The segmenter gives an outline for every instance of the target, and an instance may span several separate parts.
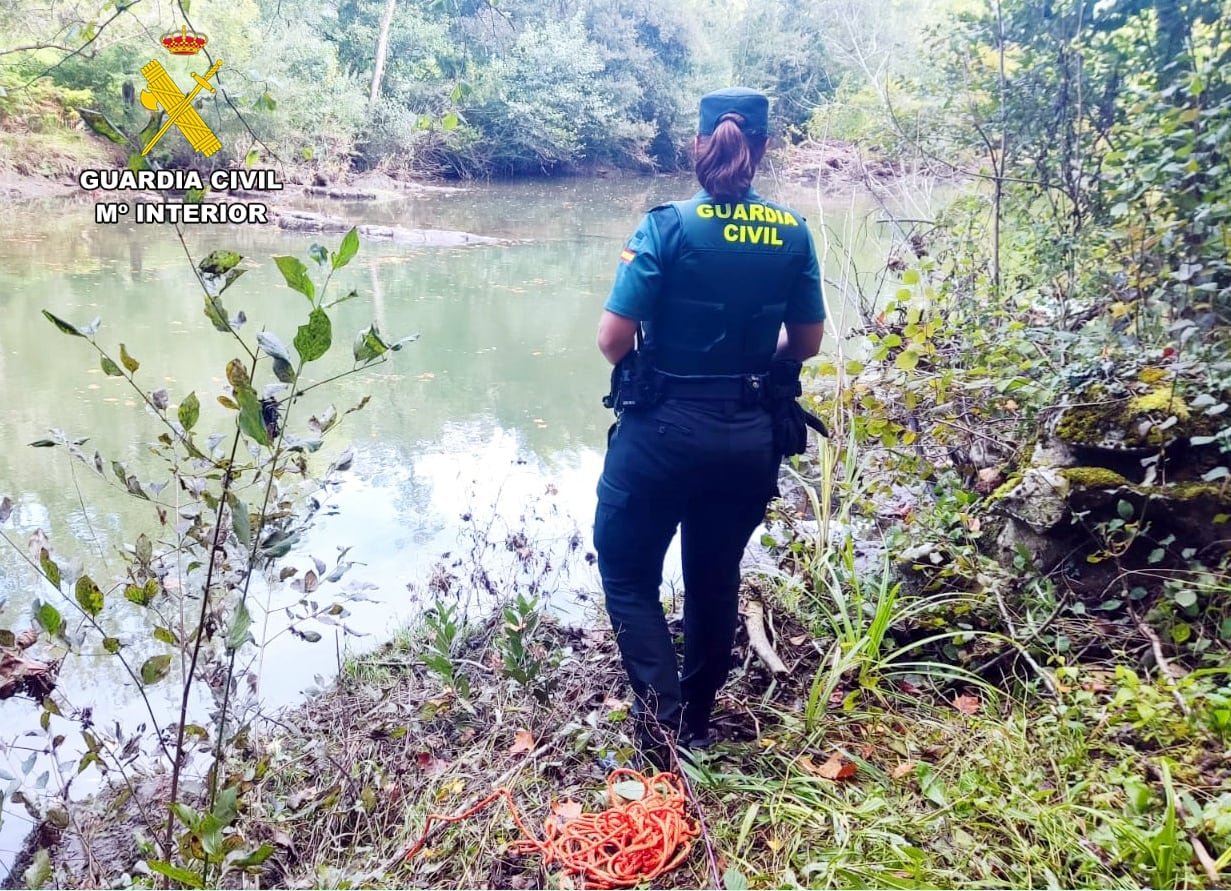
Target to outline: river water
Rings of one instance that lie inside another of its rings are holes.
[[[332,568],[342,547],[356,566],[317,597],[346,601],[348,629],[302,623],[324,636],[314,644],[289,633],[282,609],[303,596],[286,585],[259,586],[254,633],[268,643],[254,668],[263,702],[274,708],[331,679],[342,656],[376,647],[421,610],[434,568],[480,555],[498,589],[512,572],[536,574],[557,610],[578,617],[595,608],[598,576],[587,560],[594,495],[610,414],[600,405],[609,370],[594,346],[596,323],[624,242],[647,207],[694,191],[692,182],[677,178],[637,178],[492,185],[375,202],[301,206],[364,223],[456,230],[511,240],[507,245],[436,249],[365,240],[356,259],[337,276],[335,297],[355,288],[362,296],[333,310],[335,349],[314,370],[319,380],[350,368],[350,339],[373,319],[390,338],[420,334],[389,363],[322,388],[309,396],[301,419],[332,404],[343,410],[370,396],[366,410],[348,416],[314,460],[320,467],[348,447],[355,458],[340,487],[323,494],[317,522],[284,563],[307,570],[315,556]],[[138,379],[168,389],[172,406],[194,389],[202,402],[201,430],[227,430],[231,414],[215,403],[236,345],[213,330],[201,310],[201,294],[172,227],[96,226],[89,203],[61,202],[6,205],[0,264],[0,491],[16,506],[3,530],[22,547],[38,528],[46,532],[61,563],[77,562],[101,583],[118,578],[123,566],[116,549],[158,529],[150,505],[126,495],[59,449],[29,447],[53,428],[90,440],[84,448],[158,476],[147,446],[161,430],[122,380],[104,375],[86,342],[60,334],[40,315],[43,308],[81,325],[100,315],[99,342],[117,354],[120,341],[141,363]],[[251,269],[223,296],[229,312],[245,311],[251,326],[265,326],[289,343],[306,312],[305,298],[285,288],[272,256],[305,254],[315,240],[335,248],[340,236],[282,232],[270,226],[190,228],[188,246],[197,258],[219,247],[237,250]],[[855,267],[872,272],[883,264],[887,234],[872,221],[880,213],[870,200],[769,185],[760,191],[807,214],[819,244],[826,242],[818,221],[854,252]],[[65,660],[56,694],[68,706],[93,708],[95,721],[136,726],[144,712],[113,660],[90,652]],[[33,703],[17,697],[0,703],[0,779],[0,790],[36,783],[48,759],[30,756],[46,744]],[[7,545],[0,542],[0,627],[32,628],[31,601],[58,598]],[[5,872],[31,821],[6,793],[0,813],[0,876]],[[831,349],[852,297],[830,285],[827,343]],[[508,560],[507,537],[519,533],[536,548],[532,564]],[[826,259],[826,279],[844,278],[853,255],[835,252]],[[150,687],[155,707],[171,713],[175,683]],[[76,732],[65,722],[61,758],[76,759]],[[679,585],[670,560],[665,585]]]

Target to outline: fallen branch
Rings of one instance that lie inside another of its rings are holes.
[[[567,736],[568,728],[564,727],[557,731],[551,738],[507,770],[491,784],[493,789],[506,786],[516,773],[524,769],[527,763],[532,762],[546,754],[556,746]],[[408,850],[402,850],[382,864],[381,871],[387,874],[407,860]],[[446,828],[449,823],[439,823],[423,834],[418,844],[420,848]],[[475,796],[471,803],[464,810],[476,809],[486,796]]]
[[[720,891],[726,887],[724,883],[720,872],[715,848],[706,823],[703,809],[693,789],[685,768],[676,754],[678,749],[672,737],[671,742],[671,755],[676,772],[681,782],[697,820],[701,837],[706,851],[706,860],[711,882],[711,887]]]
[[[765,665],[775,674],[783,674],[788,673],[788,669],[776,652],[768,639],[765,629],[765,616],[763,604],[758,600],[748,600],[744,609],[745,623],[751,648]]]
[[[1063,604],[1063,599],[1049,618],[1024,641],[1018,641],[1016,628],[1003,597],[1000,586],[996,585],[993,587],[1000,614],[1009,632],[1009,637],[1005,638],[1015,648],[1018,655],[1030,665],[1047,686],[1053,697],[1060,699],[1060,690],[1055,680],[1030,654],[1026,648],[1025,643],[1032,639],[1055,618]],[[1000,655],[977,670],[981,672],[1000,659]]]
[[[1182,713],[1187,719],[1191,714],[1191,710],[1181,693],[1177,685],[1178,676],[1176,670],[1166,658],[1163,652],[1161,641],[1156,632],[1137,615],[1135,611],[1130,611],[1133,619],[1139,631],[1149,640],[1154,657],[1159,670],[1160,676],[1164,678],[1171,694],[1179,706]]]

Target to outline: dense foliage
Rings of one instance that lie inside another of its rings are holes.
[[[171,4],[56,1],[51,17],[29,17],[15,1],[0,6],[0,84],[10,92],[0,99],[0,112],[21,127],[44,127],[47,122],[28,119],[20,86],[35,78],[63,92],[65,107],[89,106],[104,113],[123,128],[141,130],[147,113],[132,98],[155,35],[187,24],[211,38],[207,51],[226,62],[218,80],[225,89],[201,103],[206,119],[224,138],[222,161],[245,158],[251,149],[290,162],[309,162],[331,172],[377,167],[470,176],[529,174],[597,166],[673,170],[685,163],[695,96],[717,86],[739,81],[769,91],[777,100],[778,130],[796,138],[803,135],[816,108],[865,57],[842,43],[883,37],[884,24],[846,0],[800,5],[781,1],[730,5],[701,0],[676,5],[626,0],[419,2],[412,0],[200,0]],[[188,63],[169,69],[187,77]],[[189,154],[162,160],[193,161]]]

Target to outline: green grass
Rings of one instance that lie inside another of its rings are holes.
[[[1191,839],[1201,833],[1216,860],[1231,848],[1231,833],[1201,828],[1214,817],[1212,788],[1226,784],[1227,766],[1204,769],[1200,757],[1227,739],[1210,736],[1200,708],[1183,715],[1167,686],[1131,674],[1069,666],[1057,672],[1059,698],[1043,698],[1040,684],[954,685],[952,667],[923,657],[911,660],[910,683],[895,672],[894,624],[924,614],[927,597],[904,596],[874,577],[858,597],[842,572],[843,554],[832,555],[840,566],[830,577],[847,590],[846,610],[798,614],[830,635],[801,676],[774,680],[754,668],[736,671],[719,704],[720,719],[753,714],[756,731],[727,739],[686,769],[708,830],[685,865],[659,882],[665,888],[712,887],[705,849],[711,849],[728,888],[1063,888],[1216,887],[1193,862]],[[339,687],[283,718],[284,735],[256,756],[265,770],[248,796],[243,833],[254,840],[291,836],[298,856],[291,870],[264,878],[269,886],[364,887],[558,887],[561,878],[531,858],[511,858],[505,853],[518,831],[500,804],[435,833],[419,857],[404,860],[430,813],[457,814],[500,785],[507,785],[531,827],[540,829],[554,801],[573,797],[588,809],[602,808],[599,754],[627,747],[627,719],[611,700],[625,694],[618,658],[605,632],[565,630],[543,617],[531,639],[562,656],[551,672],[552,695],[544,703],[531,687],[502,676],[503,616],[479,624],[458,624],[450,636],[465,643],[465,656],[427,640],[440,629],[430,621],[380,651],[348,662]],[[830,779],[822,767],[835,754],[855,766],[852,777]],[[541,751],[533,759],[514,745],[523,728]],[[1213,675],[1189,683],[1194,702],[1212,691]],[[446,676],[426,664],[433,655],[455,660]],[[456,680],[464,673],[470,679],[463,695]]]
[[[1187,862],[1187,845],[1176,828],[1172,785],[1151,788],[1145,813],[1134,813],[1124,788],[1141,756],[1130,748],[1102,747],[1087,731],[1016,702],[1003,714],[965,717],[935,709],[858,712],[831,719],[821,732],[776,737],[771,751],[731,767],[722,754],[695,769],[693,782],[707,805],[720,811],[709,817],[717,849],[755,887],[863,888],[1092,887],[1199,887],[1202,878]],[[859,765],[854,778],[837,782],[814,774],[829,752],[845,752]]]

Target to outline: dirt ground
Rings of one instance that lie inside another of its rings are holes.
[[[24,175],[15,171],[0,168],[0,200],[22,201],[64,197],[70,197],[79,190],[75,183],[68,180],[53,179],[39,176]]]

